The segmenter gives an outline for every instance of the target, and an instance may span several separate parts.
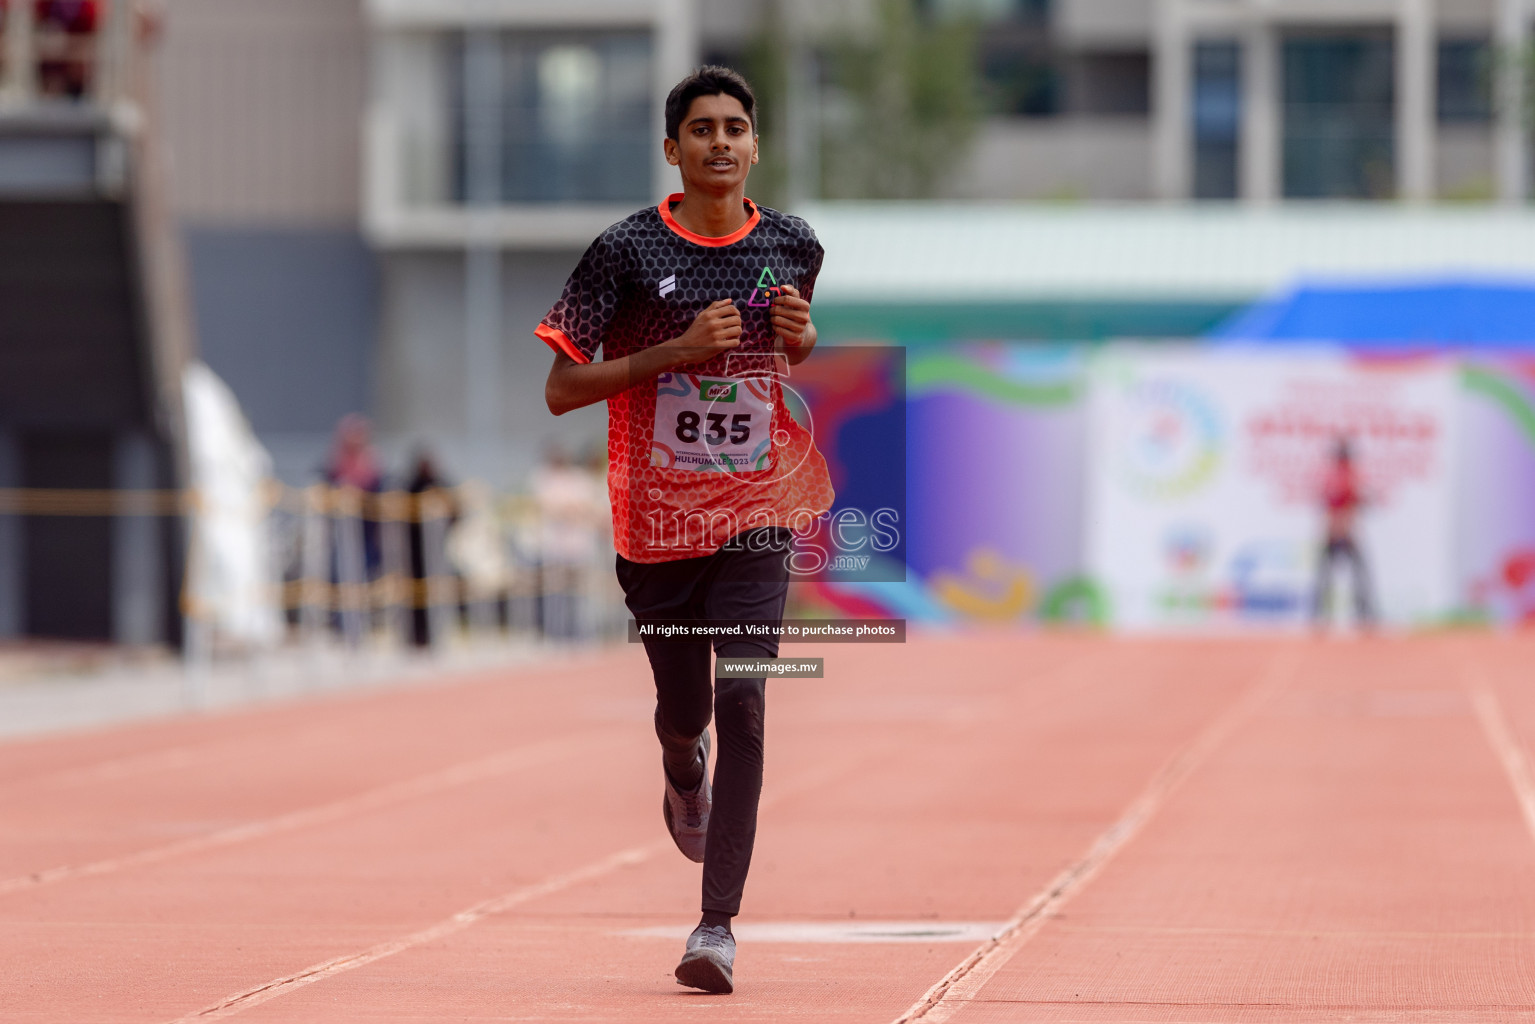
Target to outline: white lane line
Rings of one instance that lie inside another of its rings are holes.
[[[1185,779],[1241,725],[1293,678],[1300,654],[1292,648],[1279,653],[1261,680],[1213,723],[1166,762],[1127,810],[1097,839],[1081,858],[1067,868],[1019,909],[994,938],[982,944],[895,1020],[892,1024],[944,1024],[966,1004],[976,998],[993,976],[1075,895],[1083,889],[1121,849],[1135,837]]]
[[[358,953],[348,954],[319,963],[287,976],[257,985],[215,1004],[176,1019],[172,1024],[182,1024],[230,1016],[303,987],[463,930],[479,920],[528,901],[601,876],[628,864],[637,864],[670,845],[668,838],[645,845],[637,846],[572,872],[473,906],[433,926]],[[902,744],[887,744],[875,750],[838,757],[826,765],[806,772],[782,786],[775,787],[761,800],[760,809],[765,810],[803,792],[813,791],[869,763],[907,750]],[[1090,656],[1072,660],[1054,671],[1065,672],[1092,660]]]
[[[432,773],[376,788],[350,797],[271,818],[254,821],[118,857],[77,865],[59,866],[0,881],[0,896],[70,879],[98,876],[165,861],[176,857],[234,845],[329,822],[360,813],[485,780],[544,763],[586,749],[606,731],[564,736],[462,763]]]
[[[335,958],[231,996],[215,1004],[176,1019],[172,1024],[185,1024],[228,1017],[311,984],[378,961],[417,946],[436,941],[468,928],[479,921],[527,902],[602,876],[622,867],[639,864],[662,848],[668,840],[628,849],[580,868],[475,904],[430,927],[374,946],[364,951]]]
[[[949,942],[976,943],[994,938],[1005,926],[1004,922],[878,921],[845,921],[747,922],[734,924],[732,930],[739,941],[750,943],[836,944],[885,944],[889,943],[926,944]],[[695,925],[691,924],[660,926],[621,930],[614,934],[642,938],[654,938],[680,942],[686,940]]]
[[[1491,686],[1482,674],[1473,670],[1470,674],[1469,687],[1473,706],[1478,720],[1488,741],[1499,760],[1508,778],[1531,836],[1535,839],[1535,777],[1528,758],[1509,725],[1500,702]]]
[[[176,1019],[170,1024],[179,1024],[227,1017],[310,984],[377,961],[406,950],[454,934],[483,919],[529,901],[611,873],[621,867],[638,864],[671,845],[670,837],[630,848],[576,870],[471,906],[435,925],[357,953],[343,955],[303,969],[299,972],[255,986],[215,1004]],[[802,792],[815,789],[889,752],[884,750],[846,756],[833,761],[830,767],[806,772],[761,801],[760,808],[765,809]]]

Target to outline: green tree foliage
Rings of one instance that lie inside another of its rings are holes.
[[[894,199],[931,197],[939,190],[945,174],[966,157],[980,118],[982,89],[978,72],[976,27],[970,20],[922,16],[914,0],[871,0],[872,24],[848,27],[811,41],[820,69],[819,82],[804,83],[808,100],[805,111],[786,110],[793,47],[778,3],[771,5],[764,25],[746,55],[743,71],[751,78],[764,108],[761,118],[762,160],[753,173],[752,191],[769,203],[787,191],[787,116],[816,116],[819,183],[811,183],[812,191],[827,199]]]
[[[1523,72],[1521,78],[1521,104],[1524,123],[1528,131],[1535,133],[1535,41],[1526,47],[1522,57]]]
[[[845,102],[839,123],[826,124],[821,149],[824,194],[829,198],[916,198],[933,196],[944,173],[966,154],[978,122],[981,92],[976,63],[976,31],[969,21],[925,21],[917,16],[912,0],[877,0],[877,32],[867,41],[847,40],[830,49],[832,80]]]

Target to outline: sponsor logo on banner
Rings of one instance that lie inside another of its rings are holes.
[[[1212,402],[1187,382],[1168,380],[1144,380],[1131,386],[1127,404],[1128,423],[1123,466],[1132,489],[1150,497],[1176,498],[1195,492],[1212,478],[1220,461],[1222,434],[1219,416]]]
[[[1180,524],[1168,531],[1164,543],[1164,555],[1169,572],[1177,577],[1188,578],[1203,572],[1208,567],[1213,545],[1213,539],[1208,529],[1198,524]]]
[[[1283,619],[1304,607],[1304,584],[1297,582],[1309,568],[1303,547],[1282,538],[1258,538],[1244,543],[1231,557],[1222,578],[1205,578],[1203,560],[1209,552],[1200,551],[1200,562],[1192,565],[1182,542],[1189,535],[1182,530],[1168,537],[1165,553],[1170,577],[1154,598],[1161,610],[1174,618],[1189,617],[1204,619],[1217,614],[1236,614],[1249,619]]]
[[[1328,522],[1323,485],[1341,441],[1349,441],[1361,500],[1354,533],[1384,623],[1412,625],[1439,621],[1454,608],[1458,590],[1455,513],[1459,419],[1457,369],[1443,360],[1371,361],[1320,348],[1290,352],[1166,349],[1126,345],[1101,355],[1093,371],[1092,416],[1087,563],[1110,597],[1115,622],[1130,628],[1305,622],[1313,616]],[[1517,588],[1489,580],[1485,604],[1509,607]],[[1337,582],[1355,586],[1353,574],[1340,571]]]

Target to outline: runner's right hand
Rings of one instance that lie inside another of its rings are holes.
[[[742,330],[742,321],[740,313],[732,299],[722,299],[713,303],[699,314],[684,334],[669,343],[679,350],[679,364],[703,362],[722,352],[737,348]]]

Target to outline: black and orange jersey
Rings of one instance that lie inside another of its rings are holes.
[[[675,194],[656,207],[640,211],[607,229],[588,249],[535,333],[552,347],[578,362],[620,358],[682,335],[701,311],[719,299],[733,299],[742,313],[743,329],[738,349],[637,384],[609,399],[609,487],[617,551],[633,562],[659,562],[710,554],[737,532],[765,525],[801,527],[830,508],[833,496],[827,467],[808,430],[792,417],[783,397],[787,363],[775,357],[770,302],[782,286],[791,285],[810,301],[824,252],[805,220],[747,202],[748,221],[730,236],[710,237],[692,233],[674,221],[670,207],[683,198]]]

